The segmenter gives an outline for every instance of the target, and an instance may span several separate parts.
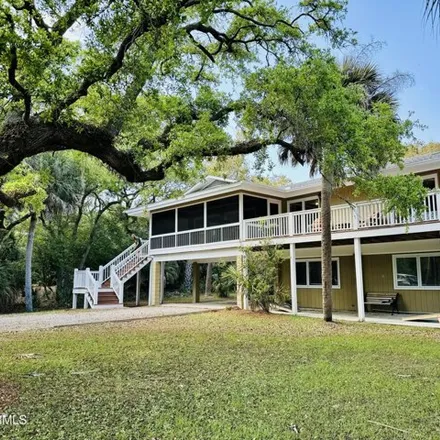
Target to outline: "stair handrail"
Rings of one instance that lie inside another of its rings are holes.
[[[119,277],[118,276],[115,270],[115,266],[111,266],[110,269],[110,285],[111,287],[114,291],[117,297],[120,304],[123,302],[123,291],[124,287],[123,283]]]
[[[116,273],[121,280],[126,273],[122,273],[124,268],[131,264],[133,268],[146,259],[149,255],[149,240],[144,240],[141,246],[134,251],[124,260],[114,267]]]
[[[115,266],[122,262],[128,256],[134,251],[136,247],[136,243],[134,243],[131,245],[105,265],[99,267],[99,280],[101,284],[110,279],[111,274],[110,271],[111,266]]]
[[[98,304],[98,295],[99,283],[95,278],[90,270],[90,268],[86,268],[85,273],[85,287],[87,292],[90,296],[92,299],[94,305]]]

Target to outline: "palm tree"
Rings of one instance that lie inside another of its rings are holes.
[[[433,24],[440,16],[440,0],[425,0],[425,17],[428,19],[432,20]]]
[[[41,173],[49,171],[51,175],[54,179],[45,189],[47,196],[44,202],[45,207],[44,211],[40,213],[40,217],[33,211],[30,212],[30,221],[27,239],[25,259],[25,306],[27,312],[33,312],[32,285],[32,274],[33,270],[32,265],[35,233],[37,226],[38,218],[50,217],[56,214],[72,212],[73,207],[77,200],[78,188],[78,181],[74,179],[71,169],[66,169],[63,159],[58,155],[54,156],[44,155],[42,156],[29,158],[26,162],[34,172]]]
[[[298,156],[298,150],[293,151],[291,147],[280,147],[279,158],[281,163],[290,163],[294,166],[305,163],[309,164],[311,178],[320,172],[322,177],[321,200],[321,233],[322,289],[324,321],[332,321],[332,251],[331,228],[331,199],[334,189],[333,182],[334,178],[332,169],[319,169],[319,147],[312,144],[307,144]],[[377,66],[369,61],[363,61],[351,56],[345,58],[340,66],[343,84],[346,87],[357,85],[364,88],[364,101],[358,104],[372,110],[373,104],[383,102],[389,104],[396,113],[398,103],[396,97],[396,92],[401,85],[409,79],[408,75],[399,73],[389,77],[382,75]]]
[[[31,214],[26,248],[25,261],[25,307],[27,312],[33,312],[32,287],[32,266],[33,248],[35,232],[37,224],[37,216],[33,211]]]

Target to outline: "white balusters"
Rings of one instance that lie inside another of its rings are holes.
[[[407,219],[394,212],[386,210],[384,200],[376,200],[358,203],[352,205],[344,204],[332,206],[331,211],[331,232],[340,232],[360,229],[380,227],[397,226],[425,221],[440,221],[440,194],[432,191],[425,199],[426,210],[421,217],[417,217],[413,211]],[[244,240],[256,240],[277,238],[287,236],[318,234],[322,231],[320,209],[315,209],[253,219],[244,221]]]
[[[113,264],[115,266],[119,264],[132,253],[136,246],[136,244],[134,243],[117,256],[104,266],[102,268],[102,277],[101,282],[103,282],[110,278],[110,268]]]

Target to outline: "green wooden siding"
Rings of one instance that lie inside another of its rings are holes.
[[[341,311],[345,310],[356,311],[356,286],[354,262],[354,257],[349,256],[339,258],[340,270],[340,289],[333,289],[333,306],[335,311]],[[320,288],[298,288],[298,303],[300,308],[322,308],[322,292]],[[290,290],[290,261],[285,261],[283,264],[281,280]]]
[[[364,285],[365,292],[373,292],[386,293],[397,292],[401,295],[399,301],[399,310],[410,312],[431,312],[433,313],[440,312],[440,290],[408,290],[394,289],[394,285],[392,263],[392,255],[369,255],[363,257]]]
[[[392,262],[392,254],[386,255],[373,255],[363,256],[363,267],[364,289],[365,293],[392,293],[397,292],[401,295],[399,301],[399,310],[403,312],[420,313],[433,313],[440,312],[440,290],[406,290],[394,289]],[[353,256],[339,257],[340,264],[341,288],[333,290],[333,303],[335,311],[357,311],[355,267]],[[321,289],[298,288],[298,304],[300,308],[322,309]],[[282,265],[281,276],[281,282],[290,289],[290,261],[286,260]],[[387,311],[388,307],[382,310]]]

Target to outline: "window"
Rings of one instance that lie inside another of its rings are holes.
[[[397,258],[396,260],[397,278],[397,282],[399,286],[407,286],[405,287],[413,286],[418,286],[417,265],[417,258],[410,258]]]
[[[183,231],[202,228],[204,227],[204,203],[178,209],[178,231]]]
[[[307,198],[293,201],[288,203],[289,208],[289,212],[296,212],[308,210],[317,209],[319,208],[319,199],[317,196],[313,196]]]
[[[245,195],[244,194],[243,201],[243,218],[248,219],[260,217],[264,217],[268,215],[268,203],[267,199]]]
[[[397,289],[440,289],[440,253],[434,254],[424,254],[398,255],[393,256],[394,288]]]
[[[438,179],[436,174],[434,174],[430,175],[422,176],[423,182],[423,186],[429,190],[434,190],[438,187],[437,180]]]
[[[321,262],[317,261],[310,261],[308,264],[308,268],[309,280],[308,284],[312,286],[321,286],[322,284],[322,276],[321,272],[322,270],[321,266]]]
[[[275,215],[279,214],[279,207],[280,207],[278,203],[270,203],[270,215]]]
[[[440,286],[440,256],[431,256],[429,257],[421,257],[420,262],[421,278],[422,286]]]
[[[238,196],[229,197],[207,202],[207,227],[229,224],[234,223],[239,223],[239,203]]]
[[[175,232],[175,214],[176,210],[175,209],[152,214],[152,235],[158,235],[171,233]]]
[[[307,285],[307,262],[297,262],[296,265],[296,273],[297,285],[299,285],[303,286]]]
[[[322,268],[320,260],[310,260],[308,261],[300,261],[296,262],[296,278],[298,287],[317,288],[322,287]],[[332,262],[332,284],[333,288],[340,288],[339,278],[340,280],[339,271],[339,260],[335,258]]]

